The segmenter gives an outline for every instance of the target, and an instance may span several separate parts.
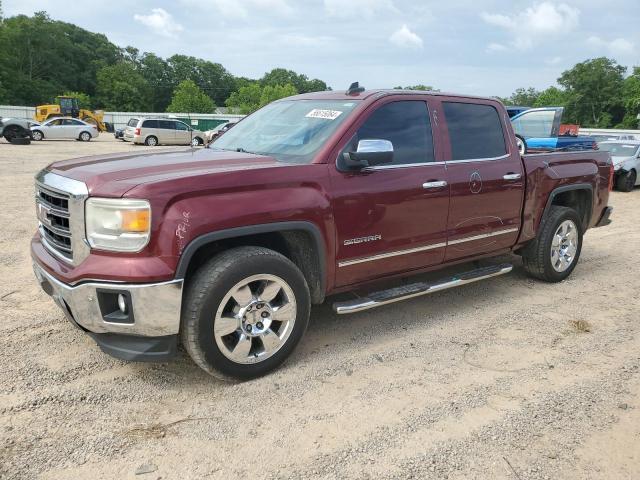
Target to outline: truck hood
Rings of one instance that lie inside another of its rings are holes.
[[[612,159],[612,163],[615,165],[621,164],[629,160],[632,160],[636,157],[632,156],[612,156],[611,159]]]
[[[262,168],[273,168],[284,166],[271,157],[258,155],[205,148],[201,149],[188,149],[182,150],[151,151],[132,153],[113,154],[85,157],[57,162],[50,165],[49,170],[62,176],[81,181],[86,184],[90,195],[97,195],[113,197],[119,197],[140,184],[215,173]]]

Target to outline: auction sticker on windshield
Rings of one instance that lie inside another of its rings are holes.
[[[304,116],[308,118],[319,118],[323,119],[334,120],[344,112],[340,111],[332,110],[318,109],[314,109]]]

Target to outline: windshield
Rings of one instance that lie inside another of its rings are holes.
[[[139,120],[136,118],[132,118],[128,121],[127,126],[134,127],[137,125]]]
[[[328,138],[349,115],[356,105],[358,101],[318,100],[285,100],[270,104],[244,119],[226,132],[212,144],[210,148],[253,153],[271,156],[282,162],[299,163],[310,163],[317,152]]]
[[[620,156],[627,157],[634,156],[639,147],[638,145],[633,145],[613,143],[602,143],[598,145],[600,150],[610,152],[612,156]]]

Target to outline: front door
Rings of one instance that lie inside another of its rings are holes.
[[[43,130],[44,132],[45,138],[52,139],[58,139],[63,138],[63,134],[64,130],[63,125],[63,119],[58,118],[50,121],[43,126]]]
[[[444,117],[445,122],[440,122],[442,137],[446,140],[445,157],[449,182],[451,187],[451,200],[449,210],[447,247],[444,261],[450,261],[507,248],[515,244],[520,230],[524,188],[523,162],[515,149],[510,152],[512,142],[505,136],[506,120],[501,119],[493,101],[488,100],[483,103],[474,99],[472,104],[456,98],[450,101],[442,100],[438,108],[440,118]]]
[[[446,241],[446,223],[449,200],[449,190],[445,165],[437,161],[438,149],[434,142],[431,127],[432,123],[427,101],[423,95],[404,100],[386,98],[371,106],[368,111],[352,128],[347,136],[348,140],[338,157],[336,166],[331,168],[331,178],[333,193],[333,209],[336,228],[337,248],[336,285],[341,286],[378,278],[396,273],[441,263],[444,256]],[[342,163],[343,153],[354,150],[361,139],[382,139],[391,141],[394,149],[393,164],[368,168],[362,171],[349,171]]]
[[[175,124],[176,128],[175,133],[176,139],[176,143],[182,145],[189,145],[191,142],[191,131],[189,127],[184,123],[176,120]]]

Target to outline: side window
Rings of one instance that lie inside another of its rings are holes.
[[[557,111],[551,110],[544,110],[542,111],[536,111],[526,112],[511,122],[516,133],[528,138],[542,138],[551,136]]]
[[[158,120],[158,124],[159,124],[158,128],[162,129],[166,129],[175,130],[175,122],[167,120]]]
[[[82,126],[86,124],[78,120],[69,120],[70,123],[75,126]]]
[[[394,156],[393,165],[411,164],[433,162],[434,158],[433,140],[429,114],[426,103],[422,101],[399,101],[384,105],[376,110],[359,129],[353,142],[350,146],[355,150],[359,140],[366,139],[382,139],[391,141],[394,149]]]
[[[143,128],[159,128],[158,125],[158,121],[156,120],[145,120],[142,125]]]
[[[452,160],[458,160],[481,159],[499,157],[507,153],[503,130],[497,110],[491,105],[451,102],[443,102],[443,106],[451,144]]]
[[[181,122],[175,122],[176,128],[176,130],[180,130],[182,131],[189,130],[189,129],[187,125]]]
[[[57,120],[53,120],[48,123],[48,126],[60,126],[62,124],[62,120],[60,119],[55,119]]]

